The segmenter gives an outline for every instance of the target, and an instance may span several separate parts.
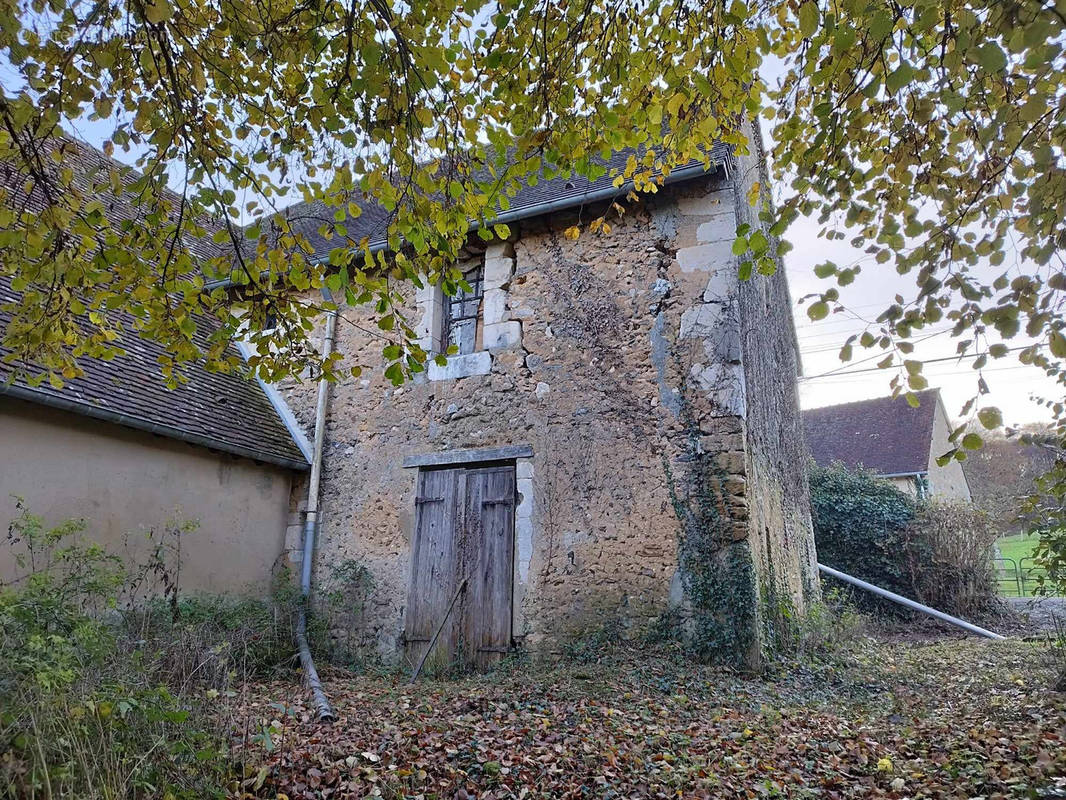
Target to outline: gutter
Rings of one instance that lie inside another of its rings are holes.
[[[0,381],[0,396],[6,396],[134,429],[217,451],[221,451],[253,460],[272,464],[296,471],[307,471],[308,463],[270,454],[262,453],[235,443],[223,442],[207,436],[121,412],[68,399],[45,392],[41,392],[18,385],[7,385]]]
[[[619,187],[609,186],[577,196],[555,199],[502,213],[485,224],[489,226],[497,224],[504,224],[576,207],[616,197],[633,189],[633,181],[626,181]],[[725,160],[706,169],[701,162],[673,170],[663,181],[663,186],[710,174],[716,169],[725,166]],[[206,282],[203,289],[208,292],[218,289],[230,288],[239,285],[230,278]],[[369,254],[373,255],[389,249],[387,240],[379,240],[369,244]],[[329,261],[328,255],[311,259],[310,264],[320,265]],[[469,232],[478,231],[483,225],[474,219],[470,224]]]

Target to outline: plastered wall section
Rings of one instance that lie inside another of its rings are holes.
[[[290,520],[291,474],[283,469],[20,401],[0,397],[0,520],[6,526],[17,513],[12,495],[23,497],[28,510],[54,525],[69,519],[85,519],[87,526],[84,536],[123,558],[128,566],[143,563],[148,555],[147,530],[161,531],[171,521],[197,521],[198,528],[182,535],[180,590],[190,592],[267,594],[273,569],[282,555],[286,527]],[[0,580],[20,575],[11,546],[0,547]]]
[[[748,537],[748,481],[762,479],[762,461],[747,465],[745,424],[753,381],[785,382],[794,400],[794,371],[744,371],[733,243],[736,187],[720,175],[690,183],[628,208],[609,235],[584,234],[574,242],[562,234],[578,218],[567,213],[522,223],[512,242],[492,244],[486,254],[486,291],[501,291],[486,302],[486,345],[476,364],[434,369],[433,377],[395,388],[382,379],[379,340],[364,333],[375,324],[366,310],[346,308],[337,329],[337,346],[347,363],[369,367],[359,379],[344,379],[332,389],[324,454],[321,531],[315,567],[316,581],[349,558],[368,566],[374,583],[358,634],[364,646],[390,658],[399,653],[408,588],[416,473],[401,466],[404,457],[439,451],[530,444],[534,457],[518,464],[519,505],[516,514],[515,639],[526,647],[551,651],[571,637],[616,620],[625,634],[640,632],[667,608],[677,577],[678,522],[672,508],[665,465],[678,463],[685,435],[680,385],[694,386],[712,447],[723,456],[738,539]],[[313,385],[281,387],[308,431],[313,423]],[[433,336],[433,324],[424,324],[433,296],[425,292],[411,301],[410,319],[423,336]]]
[[[931,495],[934,499],[940,499],[970,502],[972,498],[967,480],[961,462],[953,459],[943,466],[937,465],[936,458],[954,448],[949,439],[951,426],[943,401],[938,394],[937,405],[933,417],[933,428],[931,442],[928,477]]]

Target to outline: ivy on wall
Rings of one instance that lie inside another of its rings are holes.
[[[717,454],[704,452],[700,445],[701,431],[685,377],[688,373],[674,353],[682,379],[679,389],[679,414],[683,427],[680,452],[676,462],[681,468],[679,475],[664,454],[663,461],[671,503],[680,525],[678,540],[678,562],[684,597],[682,605],[672,611],[674,633],[694,655],[702,660],[749,668],[759,665],[761,646],[758,621],[759,593],[751,548],[747,541],[733,539],[734,523],[729,513],[725,485],[727,475],[717,461]]]

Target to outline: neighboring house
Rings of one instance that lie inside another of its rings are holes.
[[[81,359],[84,376],[68,380],[61,389],[11,380],[11,369],[0,362],[0,521],[5,527],[16,513],[14,496],[24,498],[26,509],[53,524],[72,518],[86,519],[88,536],[134,563],[148,558],[147,530],[160,534],[170,521],[197,522],[198,527],[182,537],[180,585],[187,590],[223,591],[266,590],[274,564],[282,557],[293,482],[308,468],[309,448],[304,437],[275,392],[235,374],[211,372],[196,364],[183,368],[189,381],[173,391],[164,387],[158,359],[163,349],[133,333],[132,318],[123,317],[120,344],[128,354],[111,360]],[[98,168],[105,156],[81,144],[69,143],[63,164],[84,173]],[[0,582],[21,574],[11,547],[0,547]],[[0,277],[0,307],[19,300],[9,281]],[[3,185],[20,187],[23,180],[0,167]],[[8,319],[0,309],[0,332]],[[206,331],[200,330],[201,344],[206,345]]]
[[[314,580],[327,584],[336,570],[358,561],[371,579],[355,639],[387,658],[417,660],[442,623],[440,657],[479,667],[517,648],[550,653],[571,637],[614,623],[633,635],[675,612],[683,633],[694,613],[745,626],[752,648],[742,655],[756,662],[767,611],[785,607],[799,614],[818,589],[796,378],[798,359],[785,270],[740,281],[732,248],[738,224],[761,225],[747,198],[756,182],[766,185],[758,157],[734,157],[723,147],[715,168],[695,164],[673,171],[659,192],[630,203],[608,175],[590,184],[580,177],[545,180],[510,199],[510,239],[485,243],[472,235],[462,267],[472,290],[453,299],[432,286],[411,295],[408,313],[429,352],[442,353],[453,343],[459,352],[398,388],[385,379],[372,308],[341,306],[335,345],[346,363],[364,366],[361,378],[343,378],[329,389]],[[152,423],[175,424],[195,409],[197,434],[249,459],[198,452],[210,472],[217,460],[243,475],[240,492],[220,477],[174,499],[202,497],[202,509],[218,502],[270,518],[258,522],[221,517],[207,528],[223,536],[199,565],[212,585],[233,585],[233,563],[248,555],[247,573],[263,574],[276,551],[286,509],[281,484],[302,459],[253,383],[199,373],[176,395],[148,385],[150,354],[137,369],[135,398],[124,395],[131,371],[108,366],[86,402],[153,411]],[[103,442],[123,442],[126,448],[95,468],[129,476],[130,483],[80,489],[79,514],[95,517],[93,502],[145,507],[136,495],[150,491],[153,506],[171,505],[168,474],[131,466],[189,447],[117,427],[101,427],[76,454],[58,445],[41,471],[84,470]],[[316,232],[335,210],[300,204],[286,213],[321,256],[335,246]],[[310,438],[314,430],[316,385],[309,381],[279,386]],[[387,213],[366,200],[361,217],[347,222],[349,236],[383,246]],[[84,417],[67,412],[60,420],[19,398],[6,413],[45,429],[85,427]],[[564,236],[571,224],[609,209],[616,199],[628,205],[609,235]],[[301,559],[300,528],[290,525],[285,547],[294,563]],[[84,388],[75,380],[59,396],[76,397]],[[49,497],[49,487],[38,480],[37,498]],[[248,408],[261,409],[249,425]]]
[[[659,192],[630,205],[608,235],[584,234],[574,242],[563,233],[580,218],[590,219],[628,190],[612,188],[610,175],[591,184],[579,178],[546,180],[510,199],[510,240],[485,243],[472,236],[462,267],[471,290],[453,299],[433,285],[411,296],[408,315],[430,353],[459,351],[409,384],[394,388],[377,368],[332,386],[325,439],[316,581],[327,581],[337,566],[353,560],[365,565],[373,581],[358,637],[387,658],[418,659],[442,622],[442,656],[477,666],[496,660],[516,646],[539,652],[554,650],[571,637],[615,622],[631,634],[646,628],[671,608],[696,609],[701,578],[686,575],[678,553],[689,546],[703,570],[718,574],[725,564],[752,576],[751,593],[735,597],[757,641],[768,596],[801,612],[817,581],[796,383],[797,355],[785,270],[741,282],[732,248],[738,223],[760,224],[746,197],[759,175],[759,160],[723,154],[720,167],[677,169]],[[335,344],[346,364],[381,365],[371,309],[343,307]],[[696,469],[703,475],[692,503],[719,517],[720,527],[683,536],[674,505]],[[302,204],[288,214],[321,255],[334,246],[316,233],[335,210]],[[314,419],[314,386],[293,384],[280,387],[309,433]],[[372,207],[347,224],[349,237],[381,241],[383,216]]]
[[[861,466],[882,476],[912,495],[970,501],[971,493],[961,463],[953,459],[943,466],[936,464],[937,457],[952,449],[949,438],[951,426],[938,389],[916,392],[920,404],[913,408],[904,396],[878,398],[833,406],[804,410],[803,420],[810,453],[817,464],[824,467],[836,461],[852,468]]]

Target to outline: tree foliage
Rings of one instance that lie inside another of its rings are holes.
[[[881,366],[900,368],[895,384],[906,391],[925,387],[920,362],[907,358],[915,331],[947,319],[978,371],[990,360],[1013,357],[1060,377],[1066,339],[1059,308],[1065,283],[1059,251],[1066,200],[1062,174],[1064,12],[1055,1],[913,0],[902,2],[807,0],[535,3],[530,0],[354,4],[337,0],[288,0],[278,3],[219,3],[214,0],[108,0],[88,5],[62,0],[12,0],[1,9],[0,47],[18,75],[0,97],[0,160],[14,164],[44,195],[43,207],[4,209],[0,217],[1,268],[25,294],[7,344],[49,374],[77,375],[77,355],[113,355],[105,311],[128,307],[145,335],[164,342],[175,363],[202,355],[191,337],[202,313],[221,321],[209,359],[224,361],[223,343],[243,324],[223,290],[204,291],[213,279],[229,278],[246,287],[245,297],[284,322],[258,339],[260,372],[274,378],[302,369],[315,354],[306,345],[312,307],[292,293],[327,286],[347,302],[375,305],[386,359],[401,380],[426,360],[403,316],[399,288],[406,282],[441,281],[453,291],[461,278],[451,265],[469,234],[506,234],[493,220],[520,186],[560,171],[594,178],[605,171],[597,156],[637,147],[617,181],[648,192],[676,165],[708,157],[715,140],[747,150],[744,121],[762,111],[769,127],[776,178],[787,188],[778,213],[767,212],[765,229],[740,231],[741,271],[775,269],[772,243],[799,213],[822,219],[826,239],[848,238],[877,264],[914,276],[914,297],[889,299],[876,325],[843,347],[849,359],[855,346],[885,350]],[[107,126],[107,147],[128,150],[142,174],[101,176],[140,210],[136,223],[119,224],[45,144],[65,123],[90,120]],[[336,245],[324,259],[314,259],[307,241],[278,211],[297,200],[323,200],[332,213],[319,228]],[[389,257],[347,231],[369,197],[387,208]],[[816,272],[846,287],[862,266],[825,263]],[[812,319],[827,316],[842,300],[836,286],[808,306]],[[980,380],[969,412],[991,429],[1002,423],[997,409],[979,407]],[[979,435],[956,435],[960,447],[979,447]],[[195,242],[205,238],[220,248],[209,259]],[[265,316],[253,311],[250,327],[260,329]],[[1018,349],[1003,343],[1022,335]]]
[[[128,307],[145,335],[163,341],[177,362],[199,356],[191,338],[202,313],[222,322],[213,341],[222,344],[242,326],[226,291],[205,289],[213,280],[233,278],[257,307],[267,306],[283,324],[258,339],[260,372],[269,379],[300,371],[314,355],[306,346],[312,308],[298,293],[325,287],[349,303],[374,305],[390,376],[402,380],[426,361],[402,312],[402,285],[440,280],[451,293],[462,278],[452,265],[474,228],[484,239],[509,233],[493,221],[519,187],[563,170],[594,179],[606,170],[596,157],[630,147],[635,155],[617,177],[647,191],[676,165],[708,158],[715,140],[746,148],[739,124],[759,107],[750,80],[759,61],[757,36],[742,5],[663,3],[422,2],[411,4],[286,0],[280,3],[218,3],[213,0],[108,0],[93,4],[24,0],[4,6],[0,46],[23,82],[0,99],[0,160],[14,163],[43,194],[43,207],[12,207],[8,196],[0,221],[1,268],[24,294],[8,337],[14,349],[51,373],[77,375],[77,355],[112,356],[104,310]],[[136,156],[141,175],[121,176],[113,169],[98,177],[136,205],[140,218],[125,225],[101,205],[47,144],[65,121],[90,119],[109,126],[107,150],[124,149]],[[279,210],[297,201],[323,201],[330,211],[317,230],[335,245],[322,260]],[[370,197],[388,211],[388,256],[346,230]],[[263,328],[261,315],[252,314],[252,329]],[[207,356],[224,362],[221,346]],[[205,259],[207,242],[221,248]]]

